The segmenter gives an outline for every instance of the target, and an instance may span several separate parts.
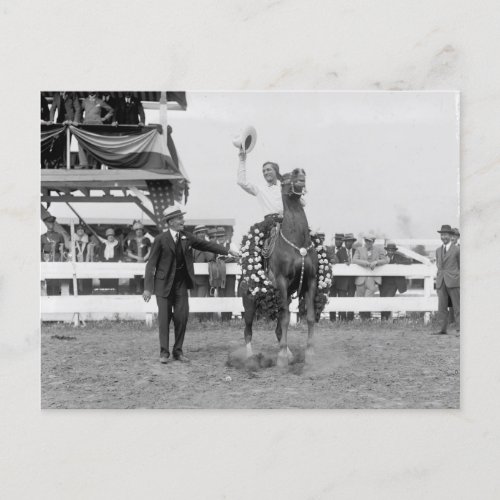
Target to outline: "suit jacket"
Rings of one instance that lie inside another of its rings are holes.
[[[373,246],[370,257],[369,257],[367,248],[363,246],[357,248],[354,254],[353,258],[352,263],[360,265],[364,265],[364,261],[372,262],[376,262],[380,265],[387,264],[389,260],[383,248],[377,246]],[[355,279],[355,285],[360,285],[364,284],[366,276],[360,276]],[[380,276],[376,276],[374,279],[376,283],[380,285],[382,280]]]
[[[53,94],[53,100],[50,112],[50,121],[54,121],[55,111],[58,110],[58,114],[57,123],[62,123],[67,120],[79,122],[81,118],[81,106],[78,97],[68,93],[65,99],[62,98],[61,94],[58,92]]]
[[[337,250],[335,246],[333,250],[335,258],[335,264],[347,263],[349,259],[348,258],[347,249],[343,246]],[[340,276],[336,277],[334,276],[333,282],[333,286],[338,290],[347,290],[349,282],[349,276]]]
[[[447,288],[451,288],[460,287],[460,247],[452,244],[449,249],[444,255],[444,247],[442,246],[436,249],[436,260],[437,268],[436,285],[439,289],[444,283]]]
[[[169,295],[174,281],[176,270],[176,266],[175,243],[169,230],[167,230],[156,237],[153,244],[149,260],[146,265],[145,274],[145,289],[153,293],[158,296],[165,297]],[[199,239],[192,234],[184,231],[180,231],[181,243],[187,275],[187,288],[192,289],[195,283],[195,279],[192,249],[227,255],[228,251],[223,247],[215,243]]]
[[[116,107],[115,114],[115,120],[120,124],[131,124],[136,125],[140,122],[145,123],[145,115],[143,107],[141,101],[134,97],[132,97],[130,103],[127,104],[125,98],[123,97],[118,100]]]
[[[405,293],[407,290],[407,279],[403,276],[383,276],[381,286],[381,291],[387,286],[394,284],[396,285],[396,288],[399,293]],[[408,258],[402,254],[396,252],[393,257],[389,260],[389,264],[398,264],[409,265],[412,263],[412,259]]]

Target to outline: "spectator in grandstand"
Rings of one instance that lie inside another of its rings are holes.
[[[119,98],[116,105],[116,111],[113,124],[118,125],[145,125],[145,114],[143,106],[140,100],[134,96],[133,97],[129,91],[124,96]]]
[[[42,124],[46,123],[50,121],[50,113],[48,103],[46,99],[42,94],[41,97],[41,120]]]
[[[407,281],[405,276],[383,276],[380,287],[380,297],[394,297],[398,291],[401,294],[407,292]],[[394,242],[388,242],[385,247],[389,261],[388,264],[397,264],[410,265],[413,260],[398,252],[398,248]],[[391,311],[383,311],[381,314],[381,320],[389,320],[391,316]]]
[[[458,333],[460,329],[460,245],[454,245],[451,240],[454,230],[448,225],[443,225],[439,231],[443,245],[436,249],[436,262],[437,268],[436,285],[436,289],[438,297],[438,319],[440,327],[439,331],[432,333],[435,335],[440,335],[447,334],[447,329],[449,318],[448,307],[449,299],[451,299],[457,330]]]
[[[60,92],[53,93],[53,101],[51,106],[49,119],[50,123],[54,122],[55,114],[57,110],[57,118],[56,123],[79,123],[81,119],[81,108],[79,100],[77,96],[71,93],[64,91]]]
[[[355,281],[356,277],[352,276],[337,276],[338,283],[337,285],[340,289],[345,287],[346,293],[346,297],[355,297],[356,288]],[[354,257],[355,249],[352,247],[357,240],[352,233],[346,233],[343,239],[346,251],[347,259],[346,264],[349,265],[351,264]],[[347,312],[345,314],[345,321],[352,321],[354,318],[354,312]],[[344,318],[341,313],[341,319],[344,319]]]
[[[65,240],[63,236],[60,232],[55,231],[55,226],[56,218],[48,214],[43,217],[43,220],[47,228],[47,232],[41,235],[41,260],[45,262],[60,262],[64,253],[65,244]],[[60,295],[61,291],[60,280],[46,279],[47,295]]]
[[[336,233],[334,237],[333,259],[333,264],[342,263],[347,262],[347,253],[346,249],[343,245],[344,233]],[[340,276],[336,277],[334,272],[334,276],[330,290],[329,297],[341,297],[345,296],[344,283]],[[330,321],[336,321],[337,317],[337,313],[333,310],[330,314]],[[345,313],[339,313],[339,319],[345,319]]]
[[[144,235],[144,227],[142,223],[136,220],[133,224],[132,229],[134,233],[133,237],[126,242],[126,255],[135,262],[146,262],[149,257],[151,249],[151,240]]]
[[[95,91],[91,91],[86,98],[82,102],[83,122],[84,125],[101,125],[113,117],[114,111],[112,107],[97,97],[97,93]],[[79,146],[79,156],[80,168],[86,169],[89,168],[97,168],[98,162],[92,157],[90,157],[84,147]],[[103,110],[108,111],[103,117],[102,114]]]
[[[116,116],[116,99],[112,96],[110,92],[101,92],[98,96],[102,101],[110,106],[114,110]],[[103,120],[103,124],[112,124],[114,117],[108,117],[108,111],[104,107],[101,111],[101,117]]]
[[[365,245],[356,249],[352,263],[362,266],[373,271],[378,266],[387,264],[389,261],[383,248],[374,247],[375,236],[370,234],[363,237]],[[370,297],[375,295],[378,291],[378,287],[381,283],[381,276],[359,276],[355,278],[356,290],[356,296],[363,297]],[[371,312],[361,312],[359,316],[363,319],[371,319]]]
[[[84,226],[81,224],[75,225],[75,233],[73,237],[74,252],[75,252],[74,260],[77,262],[89,262],[90,258],[89,251],[90,247],[89,236],[85,232]],[[77,279],[78,293],[80,295],[88,295],[92,293],[92,279]]]
[[[42,261],[49,262],[61,262],[61,257],[64,252],[65,244],[64,236],[59,232],[55,231],[54,227],[55,227],[56,218],[49,214],[42,218],[48,229],[46,233],[42,234],[41,239],[41,243]]]
[[[101,243],[100,250],[100,262],[121,262],[123,259],[123,252],[121,243],[115,236],[115,232],[113,228],[108,228],[105,233],[107,239],[100,238]],[[101,288],[113,288],[118,292],[119,279],[101,279],[100,284]]]
[[[122,247],[119,240],[116,238],[114,229],[108,228],[105,233],[106,238],[100,238],[101,243],[100,256],[100,260],[103,262],[121,262],[123,258],[123,254]]]
[[[145,237],[144,232],[144,227],[142,223],[138,221],[134,221],[132,228],[134,232],[134,236],[125,242],[125,254],[132,262],[146,262],[149,257],[151,249],[151,242],[149,238]],[[133,287],[134,293],[138,294],[142,294],[144,290],[144,280],[142,275],[135,275],[132,283]]]

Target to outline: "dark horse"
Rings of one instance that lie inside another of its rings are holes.
[[[312,244],[306,216],[300,199],[305,189],[305,171],[301,169],[296,169],[282,177],[281,187],[284,211],[284,216],[280,231],[274,250],[269,259],[268,271],[269,277],[275,287],[279,292],[280,307],[278,320],[275,332],[280,346],[277,362],[277,366],[284,367],[292,360],[293,356],[287,345],[287,335],[290,319],[289,305],[292,294],[298,291],[299,297],[304,297],[307,310],[308,338],[305,356],[306,362],[311,362],[314,351],[313,341],[315,317],[314,302],[317,283],[316,275],[318,267],[317,253]],[[252,326],[256,310],[255,301],[249,293],[243,293],[243,299],[245,326],[244,334],[248,356],[252,356]]]

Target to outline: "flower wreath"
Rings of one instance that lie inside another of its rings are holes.
[[[315,318],[318,322],[325,306],[328,302],[329,292],[332,284],[333,276],[333,271],[332,266],[328,260],[327,249],[323,243],[324,239],[316,232],[310,231],[310,236],[318,257],[317,286],[314,300]],[[299,317],[306,317],[306,307],[304,297],[302,297],[299,302]]]
[[[262,251],[264,234],[258,223],[252,226],[247,234],[243,236],[241,248],[241,280],[246,283],[247,293],[254,297],[257,315],[273,320],[278,318],[280,307],[279,290],[273,286],[263,266],[264,262]],[[318,321],[327,302],[333,277],[332,268],[327,258],[326,247],[317,233],[310,232],[311,239],[318,256],[317,287],[314,301],[316,321]],[[305,314],[305,302],[303,296],[299,302],[299,314],[302,318]]]
[[[264,234],[261,229],[259,223],[252,225],[247,234],[243,236],[241,248],[241,280],[247,283],[247,293],[253,297],[255,301],[257,315],[263,317],[273,320],[278,319],[279,309],[279,292],[272,284],[264,268],[264,258],[262,255],[262,251],[264,240]]]

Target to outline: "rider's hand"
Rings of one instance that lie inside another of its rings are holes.
[[[231,249],[230,248],[229,253],[230,255],[237,258],[239,257],[239,252],[235,251]]]
[[[142,296],[145,302],[149,302],[150,298],[151,300],[151,295],[152,295],[150,291],[146,290],[145,289],[142,295]]]

